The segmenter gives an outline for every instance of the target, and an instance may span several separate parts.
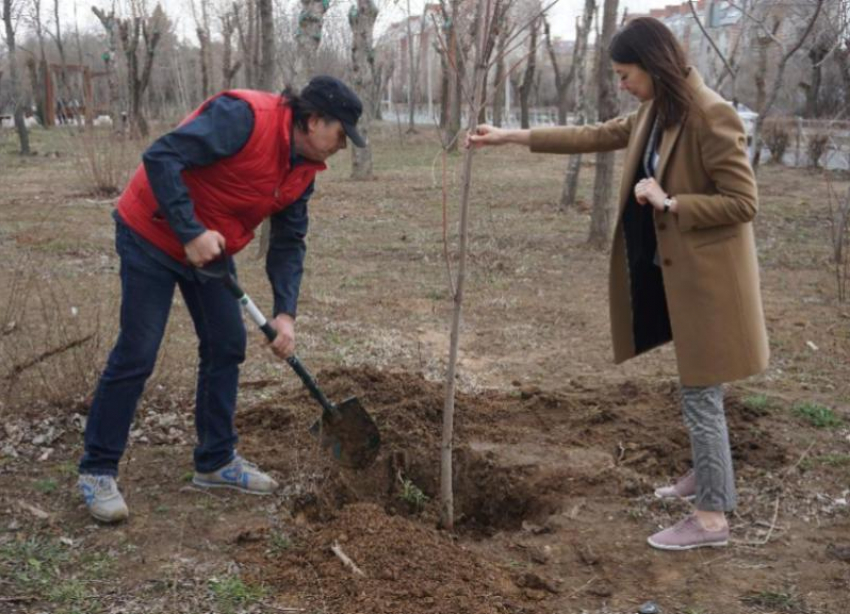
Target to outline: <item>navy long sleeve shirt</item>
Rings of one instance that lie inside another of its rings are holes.
[[[254,128],[254,116],[247,102],[227,96],[221,96],[211,101],[197,117],[156,140],[143,155],[143,162],[160,210],[179,239],[184,245],[207,230],[195,216],[193,204],[181,175],[183,170],[212,164],[221,159],[237,154],[247,142]],[[306,250],[305,239],[308,228],[308,216],[307,203],[314,189],[312,182],[298,200],[271,217],[270,245],[266,262],[266,271],[272,286],[274,297],[274,316],[284,312],[295,318]],[[135,238],[149,254],[161,263],[188,279],[197,278],[192,268],[170,257],[134,232]],[[290,160],[293,167],[305,161],[293,151]]]

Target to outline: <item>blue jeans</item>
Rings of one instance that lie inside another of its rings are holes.
[[[195,469],[200,472],[214,471],[232,460],[237,439],[234,424],[239,368],[245,357],[246,331],[238,303],[219,280],[189,279],[159,262],[143,249],[125,225],[117,223],[116,248],[120,258],[120,273],[122,292],[119,335],[97,387],[89,413],[85,434],[85,451],[79,466],[80,474],[117,475],[119,461],[125,449],[135,410],[147,380],[152,373],[171,309],[175,286],[179,288],[192,318],[199,341],[199,360],[195,412],[197,443],[194,453]]]

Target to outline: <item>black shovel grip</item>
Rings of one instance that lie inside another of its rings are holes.
[[[317,384],[313,377],[306,368],[296,356],[292,355],[285,360],[299,377],[315,399],[321,404],[325,412],[336,415],[336,408],[326,397]]]

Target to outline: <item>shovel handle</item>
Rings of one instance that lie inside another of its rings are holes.
[[[240,303],[251,318],[263,332],[269,342],[273,342],[276,338],[277,334],[276,330],[271,326],[263,314],[250,297],[240,287],[232,275],[228,272],[223,280],[226,287]]]
[[[286,357],[286,361],[299,377],[312,395],[322,406],[325,414],[329,414],[333,416],[337,415],[336,407],[329,401],[320,388],[313,377],[296,355]]]
[[[277,336],[277,332],[270,324],[251,298],[242,289],[229,271],[223,280],[226,287],[240,303],[252,319],[264,333],[269,342],[273,342]],[[297,357],[293,354],[285,360],[299,377],[312,395],[322,406],[325,413],[336,415],[336,408],[327,398],[318,386],[314,378]]]

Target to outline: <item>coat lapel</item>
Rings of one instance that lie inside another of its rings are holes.
[[[624,163],[624,168],[619,199],[619,211],[621,216],[628,199],[629,194],[633,187],[633,180],[638,167],[642,159],[644,146],[649,135],[654,117],[654,108],[648,104],[646,109],[638,113],[634,130],[635,136],[630,143]]]
[[[655,176],[659,183],[663,186],[664,173],[675,145],[680,135],[686,118],[684,118],[681,122],[663,131],[662,141],[659,150],[659,160],[656,169]]]

